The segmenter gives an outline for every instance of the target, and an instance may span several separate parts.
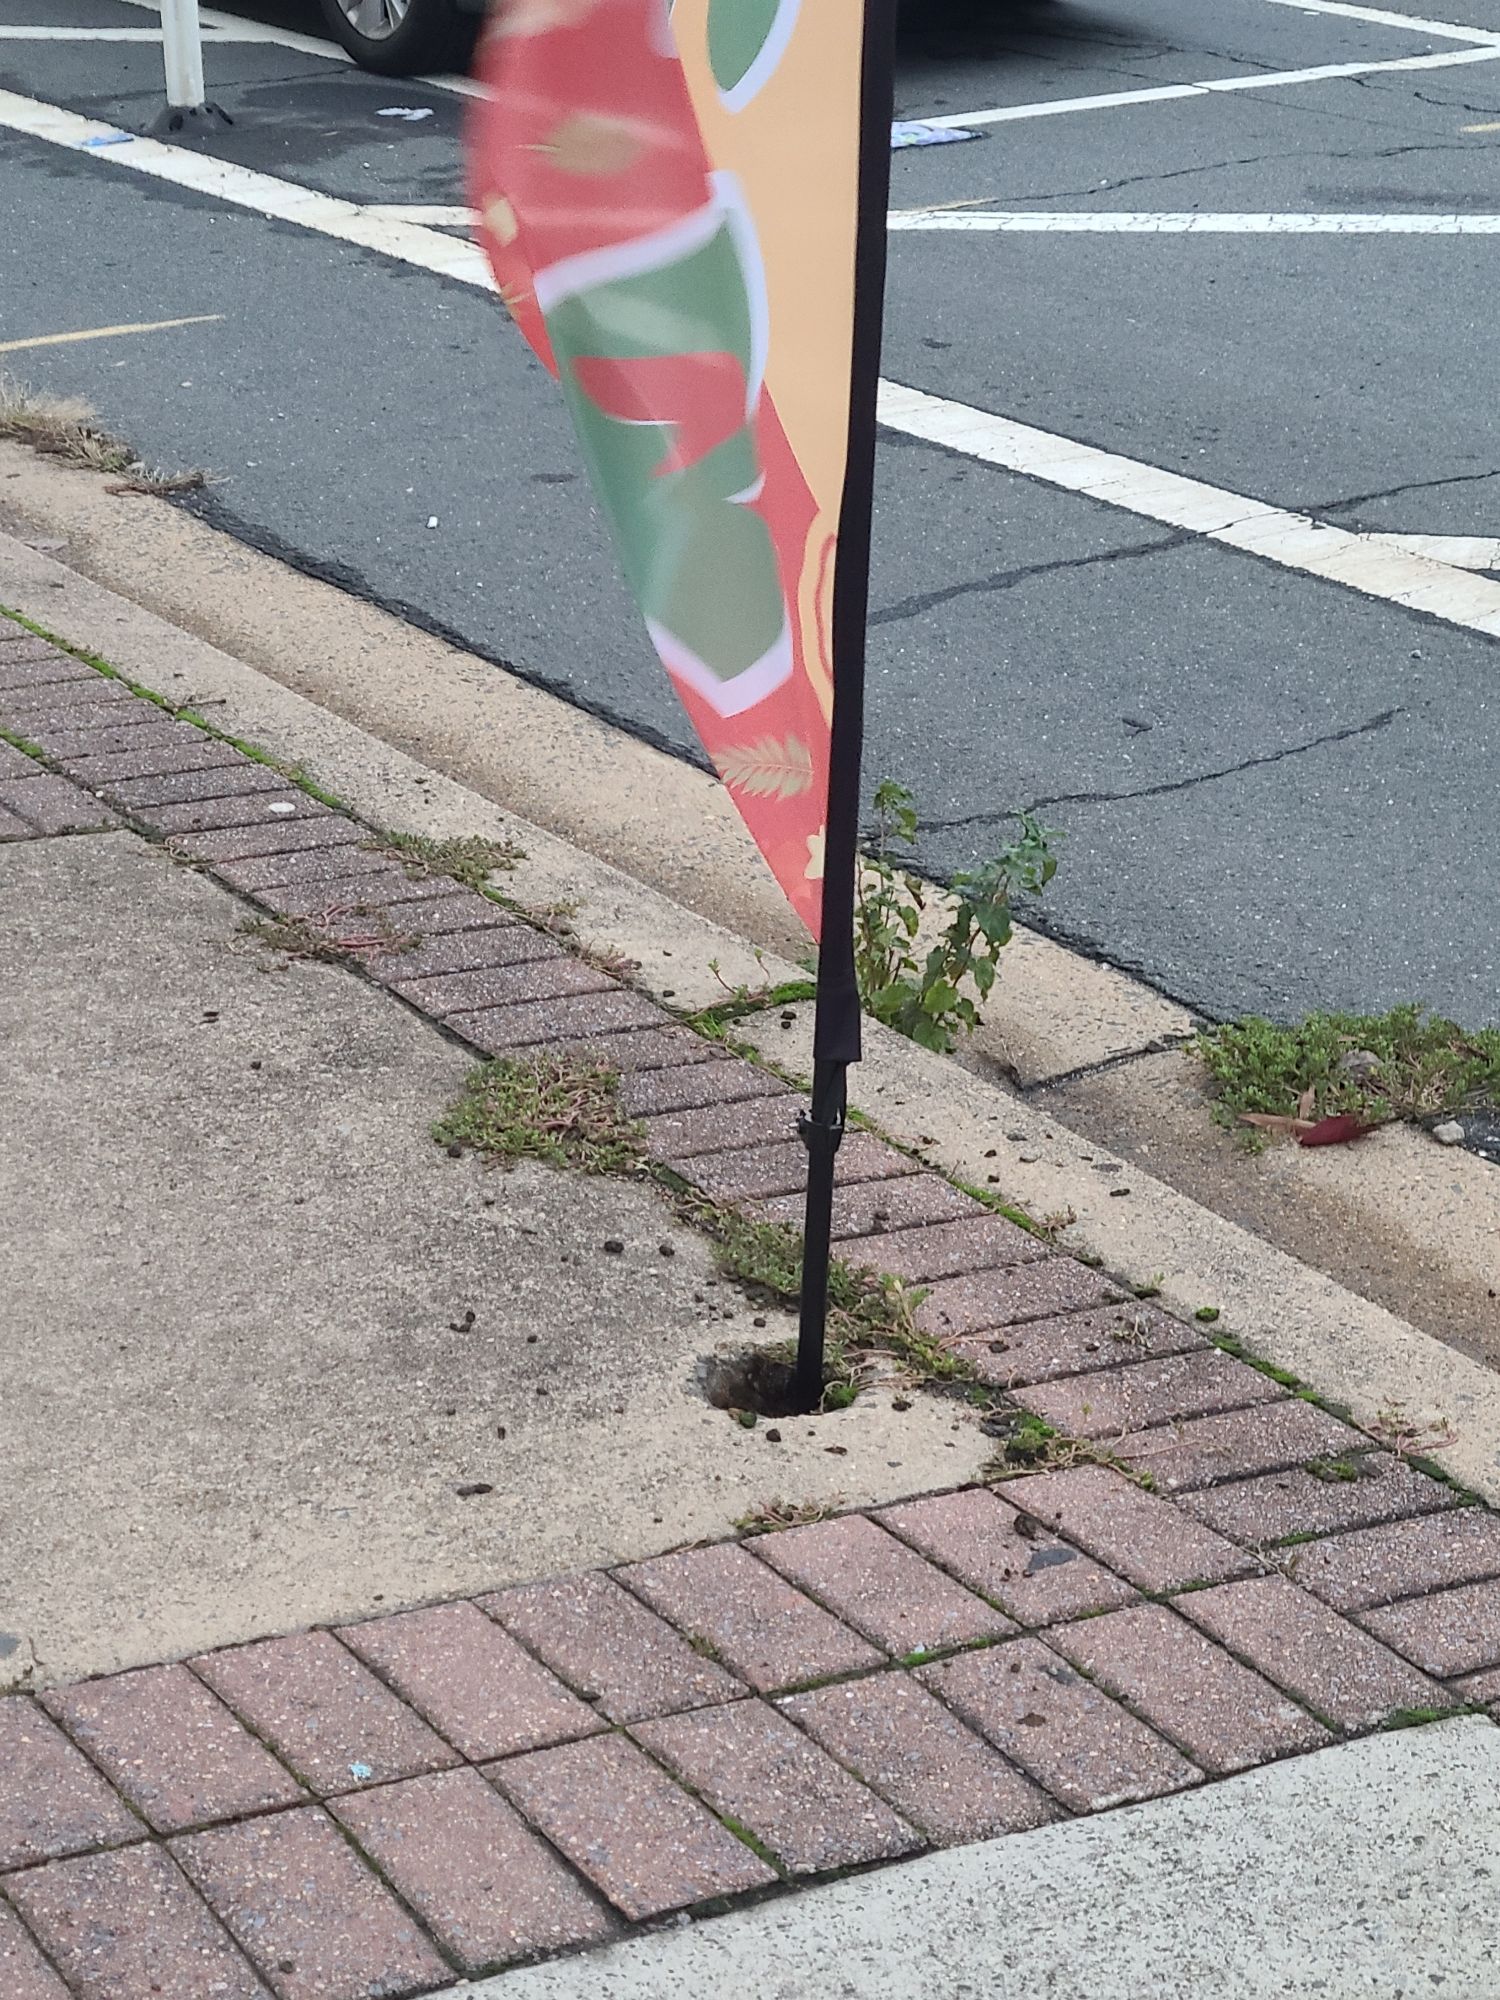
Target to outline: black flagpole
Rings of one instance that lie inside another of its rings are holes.
[[[849,431],[833,598],[833,703],[821,934],[816,993],[813,1084],[810,1109],[799,1118],[799,1132],[809,1152],[795,1401],[804,1412],[817,1409],[822,1395],[835,1162],[845,1125],[848,1065],[861,1056],[861,1017],[854,956],[854,932],[870,547],[875,465],[875,438],[885,281],[896,0],[866,0],[862,64],[858,219]]]

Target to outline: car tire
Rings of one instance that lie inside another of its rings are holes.
[[[362,68],[382,74],[395,76],[467,67],[481,17],[445,0],[397,0],[319,0],[328,31]]]

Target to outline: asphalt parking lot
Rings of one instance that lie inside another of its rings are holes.
[[[1500,0],[1444,0],[1440,18],[1334,0],[1132,0],[1025,7],[994,0],[910,0],[901,37],[899,113],[958,124],[973,140],[897,154],[872,624],[869,776],[899,775],[919,797],[927,866],[946,872],[980,856],[1010,807],[1032,805],[1068,839],[1043,926],[1215,1016],[1428,1001],[1474,1025],[1500,1025],[1500,433],[1494,272],[1500,231]],[[696,754],[607,551],[552,387],[501,317],[462,241],[461,91],[441,80],[391,82],[336,61],[309,10],[207,17],[209,89],[234,128],[147,170],[110,132],[144,130],[161,103],[152,13],[126,0],[0,0],[0,365],[40,390],[84,395],[153,462],[210,467],[222,480],[193,504],[233,532],[397,608],[652,740]],[[178,319],[198,324],[49,345],[53,334]]]

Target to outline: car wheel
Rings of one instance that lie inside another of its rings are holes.
[[[453,0],[320,0],[328,31],[362,68],[389,75],[407,75],[422,71],[467,66],[479,18],[456,7]]]

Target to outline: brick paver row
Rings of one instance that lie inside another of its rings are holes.
[[[834,1228],[848,1259],[926,1288],[918,1315],[986,1383],[1083,1445],[1084,1462],[782,1531],[237,1648],[0,1702],[0,1991],[19,2000],[337,1999],[431,1991],[532,1955],[597,1943],[639,1922],[812,1875],[1165,1793],[1411,1715],[1500,1700],[1500,1522],[1355,1430],[864,1132],[842,1150]],[[279,915],[317,923],[373,978],[485,1052],[562,1052],[609,1063],[651,1156],[760,1218],[798,1223],[805,1156],[793,1128],[798,1097],[483,895],[410,870],[359,827],[266,768],[0,620],[0,728],[40,747],[54,771],[0,742],[0,839],[134,825]]]
[[[0,1702],[0,1913],[0,1960],[18,1996],[341,1996],[432,1991],[523,1958],[609,1939],[623,1926],[805,1877],[1156,1796],[1382,1725],[1395,1714],[1437,1712],[1500,1695],[1500,1580],[1493,1576],[1347,1615],[1113,1469],[1085,1464],[545,1583],[240,1647]],[[1371,1575],[1370,1530],[1353,1529],[1282,1551],[1325,1555],[1324,1574]],[[1454,1539],[1466,1568],[1486,1565],[1488,1513],[1467,1507],[1407,1516],[1400,1529],[1476,1523]],[[1388,1548],[1392,1579],[1410,1582],[1408,1544]]]

